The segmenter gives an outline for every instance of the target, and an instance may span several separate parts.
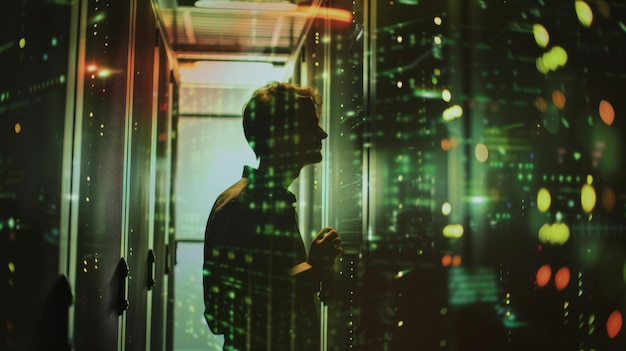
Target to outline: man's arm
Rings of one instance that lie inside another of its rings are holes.
[[[224,334],[232,323],[229,312],[234,309],[233,300],[228,298],[228,294],[237,289],[238,281],[243,278],[237,269],[241,264],[244,250],[233,244],[241,235],[240,204],[231,202],[225,205],[213,210],[208,220],[205,235],[203,271],[203,289],[205,308],[205,318],[213,334]]]
[[[298,264],[288,269],[287,272],[291,277],[300,281],[308,281],[318,284],[327,279],[331,272],[336,258],[344,251],[340,245],[341,241],[338,234],[334,228],[330,227],[326,227],[319,231],[311,244],[307,261]]]

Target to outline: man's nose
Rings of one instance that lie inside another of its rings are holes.
[[[320,126],[319,131],[321,133],[319,133],[322,140],[327,138],[328,136],[328,135]]]

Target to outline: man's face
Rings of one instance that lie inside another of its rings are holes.
[[[326,139],[328,135],[319,124],[319,120],[312,101],[308,99],[302,98],[298,106],[298,125],[296,131],[296,135],[294,139],[294,149],[299,162],[303,165],[318,163],[322,160],[321,150],[322,148],[322,140]]]

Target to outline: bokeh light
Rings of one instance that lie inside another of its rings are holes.
[[[447,254],[443,256],[442,255],[441,262],[442,266],[447,267],[451,265],[452,261],[452,256],[448,254]]]
[[[551,71],[554,71],[560,67],[565,66],[568,60],[568,56],[567,52],[563,48],[559,46],[555,46],[549,51],[545,53],[540,57],[536,59],[536,67],[539,72],[543,74],[546,74]]]
[[[611,11],[609,6],[605,0],[597,0],[596,3],[596,8],[599,14],[606,18],[609,18],[611,14]]]
[[[565,49],[559,46],[555,46],[548,53],[551,60],[554,60],[557,64],[557,66],[565,66],[568,60],[568,55]]]
[[[622,326],[623,321],[621,312],[618,310],[616,310],[611,313],[607,319],[606,326],[607,333],[610,339],[614,338],[620,333]]]
[[[593,13],[590,7],[586,2],[581,0],[577,0],[575,3],[575,9],[577,17],[579,21],[582,25],[586,27],[590,27],[593,21]]]
[[[615,112],[613,107],[611,103],[605,100],[601,100],[600,104],[599,105],[599,113],[601,118],[604,123],[610,126],[614,121],[615,116]]]
[[[549,191],[545,188],[541,188],[538,192],[537,197],[537,206],[539,211],[543,213],[547,211],[550,207],[551,203],[551,196]]]
[[[616,201],[616,196],[614,191],[610,186],[609,188],[608,186],[603,188],[602,195],[602,205],[606,212],[610,212],[614,209]]]
[[[443,89],[441,94],[442,98],[443,101],[448,102],[450,101],[452,97],[451,94],[450,90],[446,89]]]
[[[19,122],[14,125],[14,130],[15,134],[20,134],[22,130],[22,127],[20,123]]]
[[[588,184],[583,184],[581,192],[581,203],[583,210],[587,213],[591,213],[594,208],[596,204],[596,195],[595,190],[593,186]]]
[[[566,288],[570,281],[570,271],[568,267],[561,267],[555,274],[555,279],[554,281],[556,289],[560,291],[564,290]]]
[[[455,137],[450,137],[450,148],[457,148],[459,145],[459,139]]]
[[[552,224],[545,223],[539,230],[538,238],[541,243],[545,243],[557,245],[562,245],[566,243],[569,239],[570,235],[570,230],[568,225],[562,222],[556,222]]]
[[[547,103],[545,99],[542,97],[537,97],[534,102],[534,106],[536,107],[538,111],[543,112],[545,112],[547,107]]]
[[[447,138],[443,138],[441,142],[441,146],[442,150],[447,151],[449,151],[450,147],[450,140]]]
[[[549,282],[551,278],[552,272],[550,265],[546,264],[545,264],[540,267],[536,273],[536,282],[537,286],[541,287],[545,287]]]
[[[453,106],[446,108],[443,112],[442,116],[445,122],[446,121],[451,121],[457,118],[458,118],[462,117],[463,113],[463,108],[459,105],[453,105]]]
[[[464,231],[464,227],[460,224],[447,224],[443,229],[443,233],[444,237],[453,238],[459,238],[463,235]]]
[[[566,99],[564,94],[560,91],[558,90],[554,90],[552,94],[552,99],[555,106],[560,109],[563,109],[566,103]]]
[[[533,27],[533,34],[535,41],[539,47],[544,48],[546,48],[549,42],[549,34],[545,27],[543,25],[539,24],[534,24]]]
[[[536,59],[536,67],[539,72],[543,74],[544,74],[548,73],[549,69],[548,68],[545,64],[542,58],[543,57],[540,57]]]
[[[448,216],[451,212],[451,204],[448,202],[444,202],[441,209],[442,213],[444,216]]]
[[[489,152],[487,147],[484,143],[480,143],[476,145],[475,150],[475,156],[478,162],[483,163],[487,161]]]

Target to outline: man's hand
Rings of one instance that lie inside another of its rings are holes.
[[[308,258],[308,263],[312,266],[321,282],[327,279],[331,272],[336,258],[343,252],[343,248],[341,246],[341,240],[336,230],[331,227],[325,227],[320,230],[311,243]]]

